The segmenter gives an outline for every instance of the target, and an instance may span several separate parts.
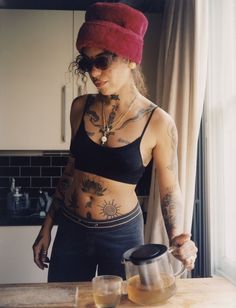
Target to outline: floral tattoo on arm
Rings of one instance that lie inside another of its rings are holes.
[[[175,231],[179,226],[176,225],[181,223],[180,217],[181,219],[182,215],[182,203],[176,192],[174,187],[168,187],[166,192],[161,199],[161,205],[162,213],[167,233],[170,240],[171,240],[173,236]]]

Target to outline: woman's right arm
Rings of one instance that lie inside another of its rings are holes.
[[[51,240],[51,231],[57,217],[60,209],[64,204],[66,196],[70,193],[73,188],[74,159],[74,158],[71,154],[68,159],[68,162],[62,177],[60,179],[54,194],[53,199],[48,212],[46,216],[43,224],[35,241],[33,245],[34,261],[39,268],[43,269],[48,266],[45,264],[49,261],[47,255],[48,250]]]
[[[42,269],[49,266],[46,264],[49,260],[47,255],[51,240],[51,231],[59,212],[60,208],[63,207],[68,197],[72,192],[74,188],[73,187],[74,164],[75,160],[72,153],[71,153],[68,159],[68,162],[56,188],[51,205],[47,214],[45,218],[44,222],[34,243],[33,246],[34,261],[39,268]],[[74,99],[71,108],[70,118],[71,128],[71,134],[72,138],[73,138],[78,128],[84,105],[85,100],[84,96]]]

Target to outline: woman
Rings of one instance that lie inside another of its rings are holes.
[[[58,219],[58,229],[52,251],[48,277],[48,281],[82,281],[91,280],[95,275],[97,269],[97,274],[112,274],[124,277],[124,267],[121,263],[123,253],[132,247],[143,244],[143,218],[135,191],[135,187],[151,158],[156,165],[162,203],[162,211],[171,245],[179,246],[175,253],[188,269],[193,269],[197,249],[188,234],[183,234],[180,228],[183,208],[177,173],[177,133],[175,125],[170,116],[160,108],[142,95],[140,88],[140,75],[137,66],[141,62],[143,42],[148,23],[146,17],[140,12],[124,4],[118,3],[96,3],[87,10],[85,21],[78,34],[77,47],[80,53],[75,62],[77,71],[84,79],[87,72],[97,88],[99,94],[80,96],[74,100],[71,109],[71,120],[72,136],[69,160],[63,176],[57,188],[53,202],[33,247],[35,263],[42,269],[47,266],[47,253],[50,242],[51,230],[56,218]]]

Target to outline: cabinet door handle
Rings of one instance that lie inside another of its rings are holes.
[[[62,105],[61,122],[61,138],[63,142],[66,142],[66,86],[63,86],[62,89]]]

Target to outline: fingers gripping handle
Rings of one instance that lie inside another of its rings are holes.
[[[175,273],[174,274],[175,277],[179,277],[180,276],[185,272],[186,268],[182,262],[181,261],[181,266],[180,270]],[[178,248],[174,246],[170,246],[168,250],[168,253],[171,254]]]

